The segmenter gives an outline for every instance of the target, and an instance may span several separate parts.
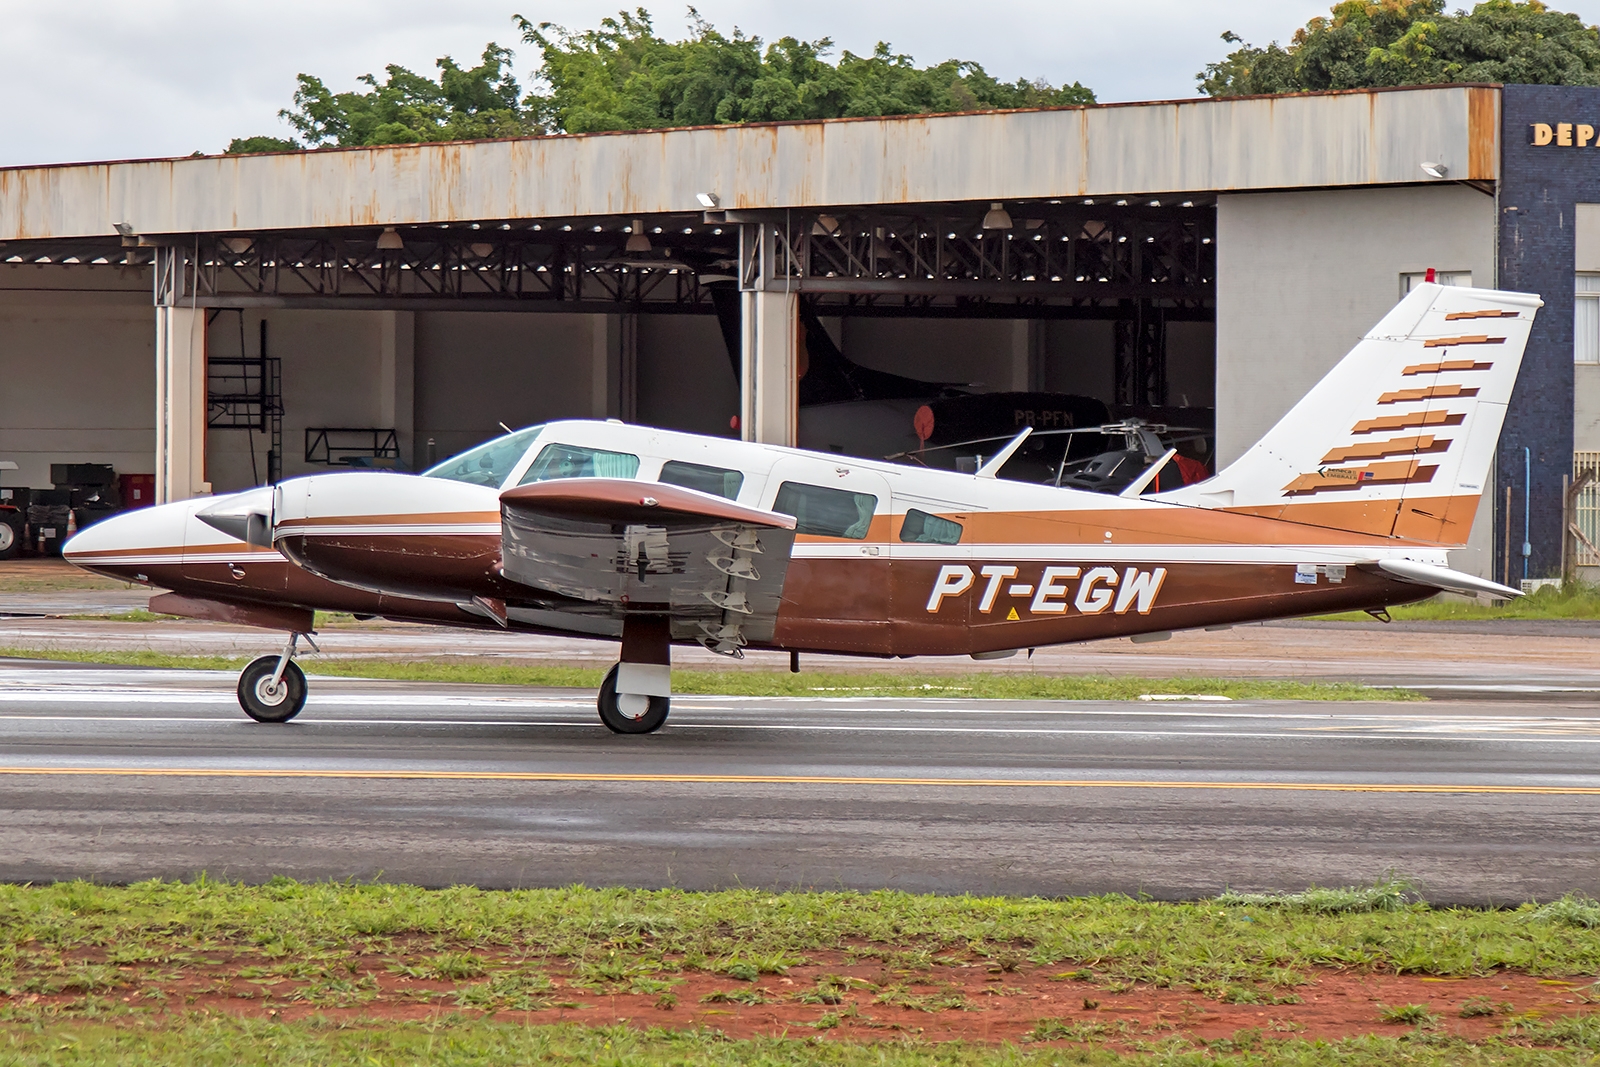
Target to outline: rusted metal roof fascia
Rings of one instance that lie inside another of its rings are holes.
[[[1422,160],[1441,160],[1462,176],[1491,179],[1499,167],[1493,120],[1500,90],[1451,86],[1407,91],[1169,103],[1094,109],[900,117],[863,121],[697,129],[617,135],[404,146],[333,152],[147,161],[0,170],[0,240],[107,235],[121,222],[144,234],[418,224],[479,220],[696,211],[695,193],[716,192],[725,207],[747,209],[1285,188],[1417,182]]]

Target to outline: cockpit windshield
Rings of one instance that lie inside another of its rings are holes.
[[[473,449],[450,458],[422,472],[422,476],[453,480],[495,488],[501,486],[543,428],[542,423],[495,439]]]

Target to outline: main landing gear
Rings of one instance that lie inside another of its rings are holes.
[[[303,670],[293,661],[299,637],[304,636],[315,651],[316,646],[309,636],[296,633],[291,635],[281,655],[260,657],[248,664],[241,673],[237,688],[238,699],[243,710],[254,720],[264,723],[284,723],[295,717],[303,709],[307,695],[307,682]]]
[[[599,690],[597,703],[600,719],[607,728],[618,734],[647,734],[657,730],[666,722],[670,705],[670,620],[664,617],[629,616],[624,619],[620,662],[608,672]]]

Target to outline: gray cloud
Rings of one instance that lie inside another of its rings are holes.
[[[583,29],[625,5],[617,0],[322,0],[50,0],[0,0],[0,63],[12,88],[0,116],[0,166],[220,151],[233,136],[288,133],[275,112],[289,103],[297,72],[315,73],[339,89],[391,62],[430,72],[438,55],[474,60],[488,41],[519,46],[511,13]],[[1193,97],[1195,72],[1227,50],[1218,35],[1229,29],[1256,43],[1286,38],[1309,17],[1326,11],[1329,3],[1300,0],[996,0],[981,4],[943,0],[815,0],[803,5],[775,0],[698,0],[700,14],[720,28],[762,36],[832,37],[840,48],[865,53],[880,39],[926,63],[952,57],[976,60],[997,76],[1084,82],[1105,101]],[[659,31],[677,37],[687,25],[683,5],[652,3]],[[1600,15],[1600,0],[1562,3],[1591,21]],[[518,48],[518,75],[525,79],[537,61],[530,47]]]

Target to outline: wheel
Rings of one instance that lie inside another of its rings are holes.
[[[241,673],[237,689],[239,702],[247,715],[259,722],[268,723],[284,723],[295,717],[303,708],[307,694],[307,682],[303,672],[293,660],[288,663],[277,687],[271,685],[280,657],[274,654],[258,658],[247,665]]]
[[[23,522],[20,516],[10,513],[0,513],[0,560],[10,559],[20,552],[23,539]]]
[[[619,665],[614,665],[608,673],[599,690],[597,704],[601,720],[605,726],[614,732],[624,734],[644,734],[656,731],[663,725],[668,715],[670,700],[665,697],[617,693],[616,688]]]

